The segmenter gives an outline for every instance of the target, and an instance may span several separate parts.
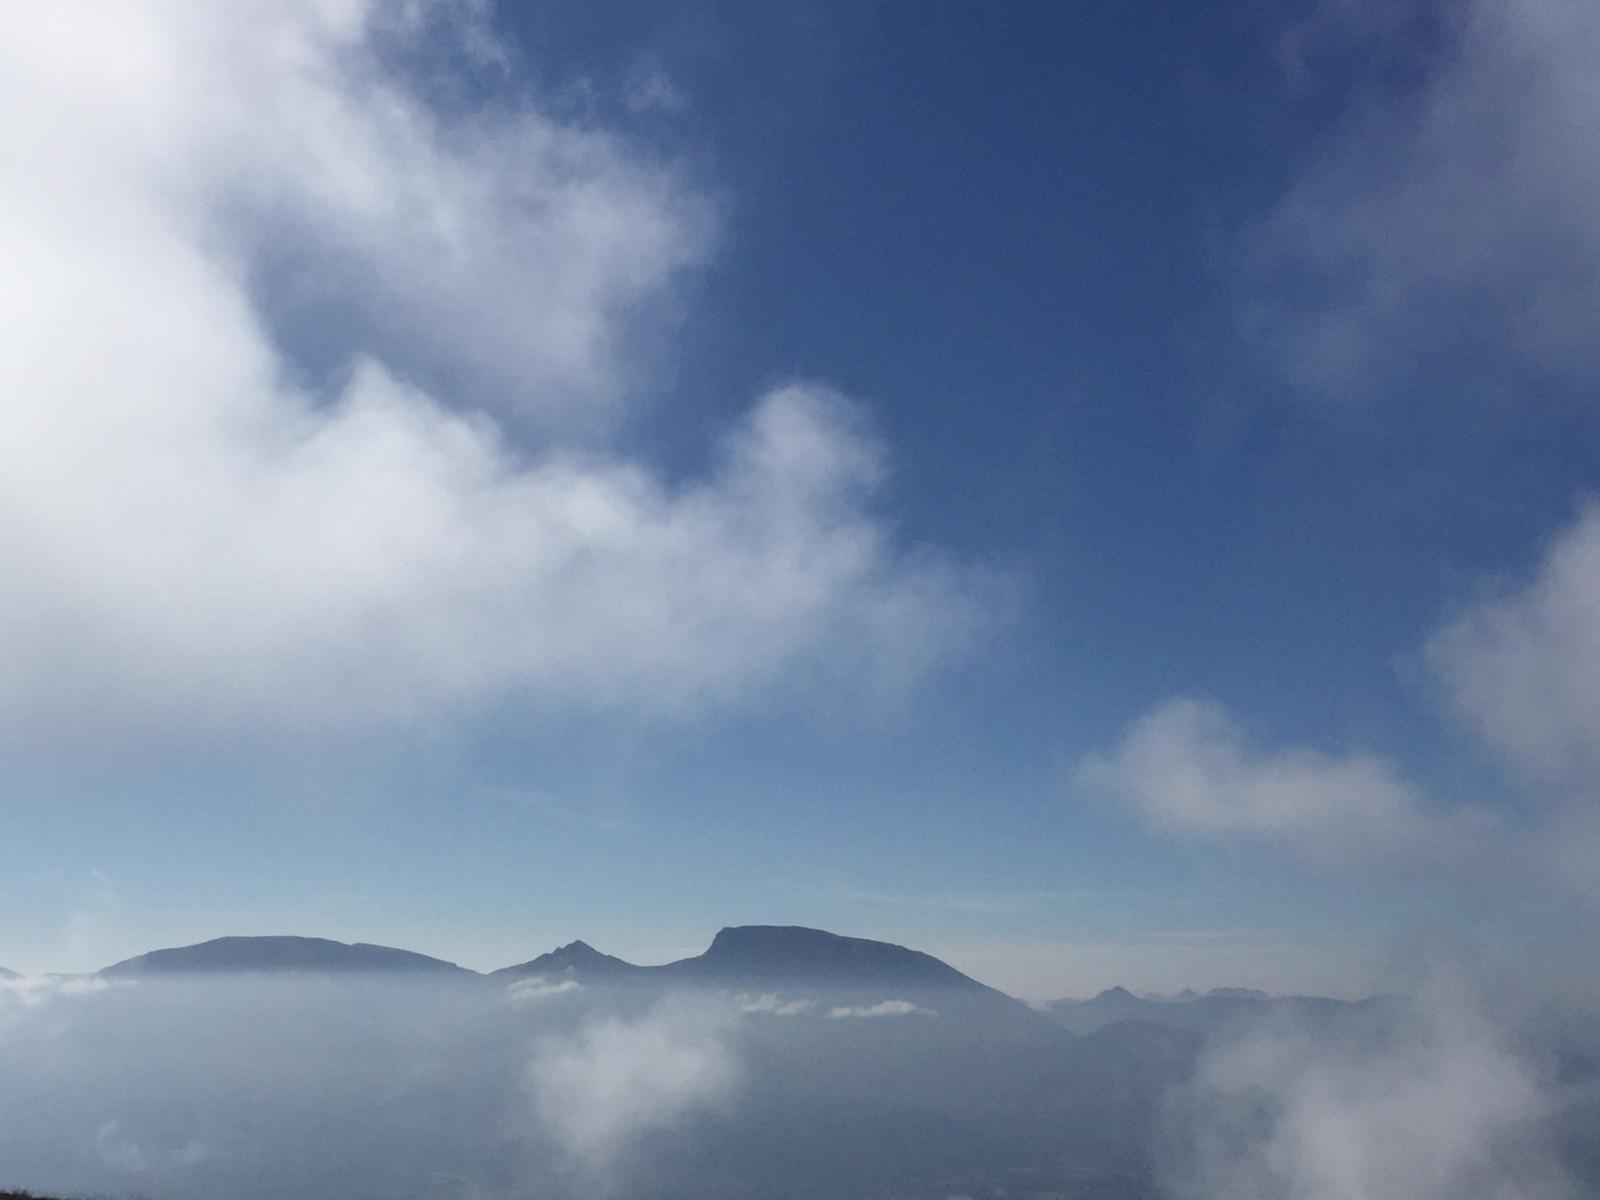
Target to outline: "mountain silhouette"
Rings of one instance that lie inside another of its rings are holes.
[[[1382,998],[1354,1001],[1299,996],[1272,997],[1250,988],[1218,988],[1201,995],[1188,990],[1171,999],[1135,996],[1125,988],[1113,987],[1087,1000],[1062,999],[1049,1002],[1044,1008],[1049,1016],[1076,1034],[1085,1035],[1119,1022],[1149,1023],[1206,1034],[1222,1032],[1276,1015],[1323,1026],[1382,1005]]]
[[[621,983],[749,988],[800,987],[879,991],[945,989],[1002,995],[930,955],[893,944],[803,927],[755,925],[722,928],[703,954],[660,965],[637,965],[602,953],[580,940],[521,964],[492,972],[492,976],[534,976],[571,978],[581,983]]]
[[[526,962],[490,972],[490,978],[506,977],[511,978],[537,976],[549,979],[566,978],[582,983],[614,982],[639,978],[657,968],[639,966],[600,952],[580,939]]]
[[[702,954],[659,965],[637,965],[600,952],[583,942],[573,943],[524,963],[492,973],[493,978],[541,977],[599,987],[654,991],[704,988],[769,997],[774,1005],[786,999],[818,1012],[852,1016],[912,1012],[937,1015],[947,1020],[997,1019],[1001,1027],[1026,1030],[1021,1035],[1059,1041],[1066,1031],[1022,1002],[977,981],[931,955],[899,945],[798,926],[751,925],[722,928]]]
[[[664,965],[660,970],[680,979],[698,982],[749,985],[809,984],[836,987],[881,987],[989,989],[933,956],[893,944],[797,926],[742,926],[722,928],[702,955]]]
[[[189,946],[156,950],[108,966],[98,973],[106,977],[242,972],[365,973],[424,973],[474,975],[458,965],[410,951],[365,943],[347,944],[322,938],[291,936],[237,936],[219,938]]]

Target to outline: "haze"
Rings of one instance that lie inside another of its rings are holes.
[[[1296,0],[1265,6],[720,2],[37,0],[0,11],[0,1187],[62,1196],[1160,1196],[1168,1200],[1564,1200],[1596,1191],[1600,919],[1600,8],[1580,0]]]

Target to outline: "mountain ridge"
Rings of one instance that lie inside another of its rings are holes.
[[[96,973],[107,978],[235,973],[372,974],[420,973],[440,977],[507,979],[538,977],[590,985],[716,986],[750,989],[805,988],[852,992],[868,991],[896,998],[921,993],[955,993],[977,1002],[999,1002],[1022,1009],[1024,1003],[972,978],[932,955],[893,943],[842,935],[803,926],[742,925],[722,927],[701,954],[657,965],[636,965],[577,940],[522,963],[481,974],[443,960],[393,947],[290,935],[221,937],[187,946],[158,949],[114,963]]]

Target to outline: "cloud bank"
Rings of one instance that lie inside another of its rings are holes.
[[[0,175],[0,239],[10,268],[0,301],[11,349],[0,363],[0,551],[12,582],[0,603],[0,729],[40,735],[364,726],[431,719],[509,697],[579,708],[685,715],[769,688],[832,681],[896,691],[966,645],[999,594],[986,572],[902,541],[874,507],[885,478],[885,452],[847,399],[803,382],[768,392],[722,438],[702,477],[670,482],[647,463],[606,449],[604,434],[649,387],[649,327],[673,321],[679,279],[710,249],[713,206],[674,168],[610,132],[553,117],[508,83],[491,27],[476,4],[302,0],[251,11],[181,0],[11,9],[0,15],[0,100],[15,114]]]

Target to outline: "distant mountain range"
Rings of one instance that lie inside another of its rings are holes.
[[[757,925],[722,928],[703,954],[660,965],[635,965],[577,940],[525,962],[488,973],[490,980],[511,981],[533,978],[591,986],[668,987],[712,986],[758,992],[807,992],[924,1001],[937,995],[937,1008],[978,1011],[1003,1010],[1037,1023],[1041,1018],[1022,1003],[971,978],[933,956],[898,945],[802,927]],[[223,937],[189,946],[157,950],[107,966],[98,974],[110,978],[265,972],[342,975],[426,976],[437,979],[475,979],[483,976],[448,961],[393,947],[298,936]],[[1124,1021],[1159,1025],[1205,1035],[1280,1011],[1311,1020],[1330,1020],[1378,1001],[1351,1002],[1311,997],[1271,997],[1252,989],[1218,988],[1202,995],[1189,990],[1172,997],[1142,996],[1116,986],[1088,1000],[1059,999],[1044,1006],[1041,1013],[1058,1027],[1081,1037]]]
[[[1072,1192],[1105,1197],[1134,1195],[1167,1093],[1194,1070],[1208,1036],[1284,1006],[1311,1013],[1344,1013],[1357,1007],[1332,1000],[1275,999],[1236,988],[1160,999],[1114,988],[1091,999],[1030,1007],[926,953],[895,944],[802,927],[756,925],[723,928],[701,954],[658,965],[633,964],[578,940],[487,975],[405,949],[308,937],[230,937],[143,954],[106,967],[99,974],[110,979],[189,979],[247,973],[293,977],[422,981],[507,1004],[582,1005],[625,1019],[646,1011],[666,992],[706,988],[744,1015],[745,1050],[750,1056],[758,1113],[734,1139],[718,1143],[706,1161],[756,1177],[795,1156],[837,1166],[839,1188],[876,1163],[914,1161],[947,1171],[972,1162],[1072,1162],[1111,1172],[1133,1190]],[[825,1088],[813,1060],[819,1045],[830,1046]]]
[[[1121,987],[1113,987],[1088,1000],[1061,999],[1047,1003],[1043,1011],[1072,1032],[1084,1035],[1117,1022],[1144,1022],[1209,1034],[1274,1014],[1292,1015],[1304,1021],[1325,1022],[1386,1002],[1381,998],[1353,1001],[1301,996],[1273,997],[1254,989],[1218,988],[1203,994],[1186,991],[1174,997],[1138,996]]]
[[[490,973],[491,978],[571,979],[582,984],[634,982],[772,987],[806,985],[846,988],[952,988],[1001,995],[930,955],[897,945],[793,926],[724,927],[703,954],[654,967],[633,964],[576,941],[526,962]],[[109,977],[244,972],[477,974],[450,962],[399,949],[362,943],[352,945],[320,938],[275,936],[267,937],[225,937],[185,947],[156,950],[106,967],[98,974]]]

